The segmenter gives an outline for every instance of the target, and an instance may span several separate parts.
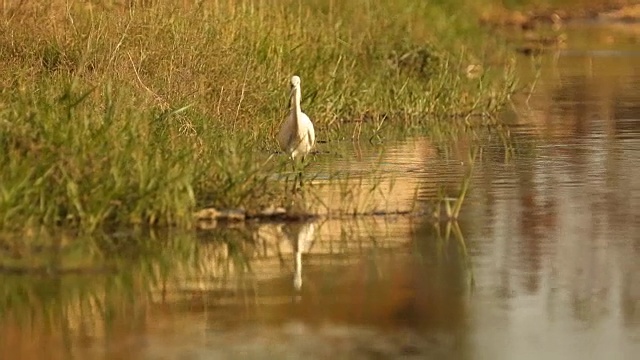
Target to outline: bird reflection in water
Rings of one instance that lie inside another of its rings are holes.
[[[309,251],[313,244],[315,237],[316,224],[313,222],[303,222],[297,223],[297,222],[283,226],[283,232],[286,237],[292,244],[294,255],[294,270],[293,285],[295,290],[300,291],[302,287],[302,254]]]

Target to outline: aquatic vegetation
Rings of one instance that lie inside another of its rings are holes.
[[[458,192],[453,196],[449,195],[444,188],[440,188],[437,199],[434,200],[435,204],[434,206],[433,217],[439,221],[443,219],[446,221],[456,221],[458,218],[468,191],[470,182],[473,174],[473,170],[477,155],[477,149],[472,149],[469,155],[464,176],[463,177]]]
[[[179,4],[143,1],[91,3],[53,2],[5,5],[0,31],[0,141],[0,229],[26,229],[42,225],[76,227],[90,232],[109,224],[144,224],[192,226],[194,210],[207,207],[256,209],[283,202],[282,188],[271,175],[283,172],[287,161],[277,161],[275,135],[286,110],[285,82],[294,73],[305,78],[305,109],[315,121],[319,140],[325,143],[348,138],[382,139],[390,132],[431,134],[444,140],[451,134],[497,125],[494,115],[509,99],[515,84],[514,70],[498,40],[479,35],[477,24],[461,11],[464,0],[439,4],[405,0],[384,2],[303,0],[299,1],[183,2]]]

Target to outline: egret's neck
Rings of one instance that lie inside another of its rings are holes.
[[[301,104],[301,92],[300,88],[296,88],[293,95],[292,100],[293,111],[295,116],[298,121],[302,112],[300,102]]]
[[[294,283],[294,287],[296,290],[300,290],[302,286],[302,253],[299,249],[295,254],[295,266]]]

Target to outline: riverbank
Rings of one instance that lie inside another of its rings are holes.
[[[297,199],[289,197],[273,174],[283,174],[288,165],[273,139],[287,111],[287,81],[293,73],[302,76],[303,108],[313,118],[319,143],[317,157],[324,157],[333,142],[360,139],[379,142],[390,133],[422,133],[445,145],[450,138],[475,127],[495,126],[494,114],[507,102],[516,84],[508,53],[499,41],[480,32],[477,22],[459,12],[465,1],[444,5],[415,3],[410,0],[376,5],[363,1],[339,3],[309,0],[280,2],[200,3],[107,2],[102,5],[56,1],[46,4],[3,4],[0,37],[2,90],[0,94],[0,187],[0,230],[14,230],[42,226],[74,227],[92,231],[103,226],[146,224],[192,226],[194,210],[205,208],[260,210],[270,206],[301,206]],[[323,174],[333,180],[337,174]]]

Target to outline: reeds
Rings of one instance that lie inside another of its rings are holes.
[[[515,80],[510,66],[494,71],[488,66],[475,78],[464,72],[469,65],[494,63],[505,60],[498,45],[471,32],[470,19],[461,15],[465,0],[443,5],[406,0],[385,2],[304,0],[288,1],[257,0],[233,2],[183,2],[179,4],[148,1],[81,3],[55,1],[45,4],[18,3],[2,5],[0,31],[0,229],[22,229],[40,226],[74,226],[90,232],[107,224],[165,224],[190,226],[194,209],[210,206],[256,208],[281,200],[283,191],[269,177],[284,166],[271,157],[277,152],[274,134],[287,109],[285,81],[295,72],[303,78],[303,106],[315,122],[321,140],[331,141],[359,134],[380,137],[388,129],[412,131],[468,127],[469,119],[491,126],[496,121],[490,116],[507,102]],[[354,132],[351,122],[357,122],[361,130]]]

